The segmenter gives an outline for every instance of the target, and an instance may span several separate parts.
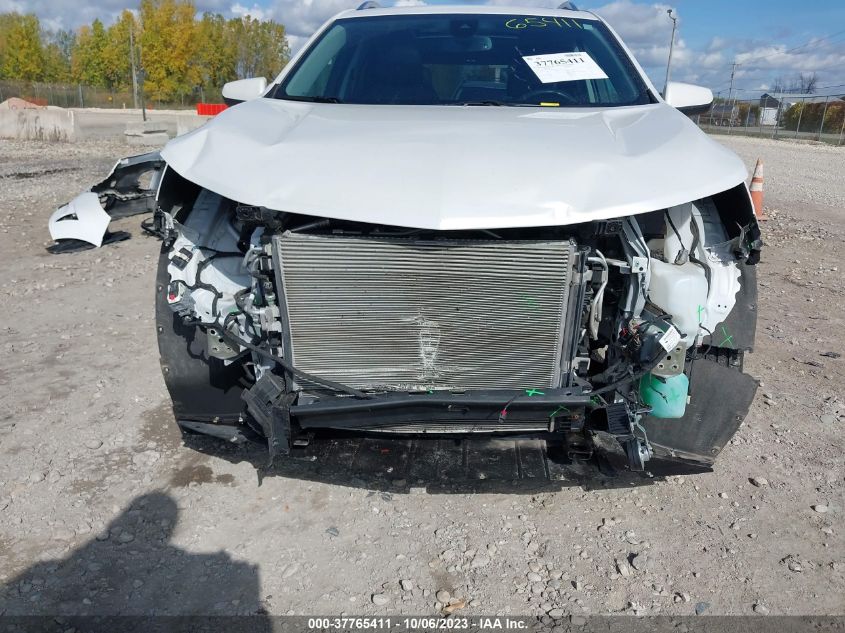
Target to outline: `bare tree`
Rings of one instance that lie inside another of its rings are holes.
[[[813,73],[801,73],[796,77],[789,79],[779,76],[773,80],[771,92],[776,93],[792,93],[811,94],[815,93],[817,89],[818,79],[817,75],[814,71]]]
[[[817,74],[814,72],[806,74],[801,73],[798,80],[800,92],[806,94],[812,94],[816,92],[818,80]]]

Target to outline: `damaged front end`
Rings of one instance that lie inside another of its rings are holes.
[[[743,420],[756,390],[756,381],[742,372],[743,354],[753,348],[756,319],[756,265],[762,243],[745,184],[704,199],[636,215],[563,226],[485,230],[427,230],[307,216],[238,203],[200,187],[168,169],[162,183],[155,226],[165,238],[157,280],[157,321],[163,372],[181,429],[233,440],[266,439],[271,460],[321,432],[470,436],[480,434],[538,437],[568,445],[571,456],[590,456],[595,433],[609,434],[617,440],[633,470],[643,470],[654,455],[705,466],[711,464]]]

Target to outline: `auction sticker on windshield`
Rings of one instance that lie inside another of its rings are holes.
[[[522,57],[542,83],[554,83],[558,82],[597,79],[607,79],[608,77],[596,62],[585,52],[564,53],[524,56]]]

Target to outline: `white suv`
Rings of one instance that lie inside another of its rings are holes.
[[[633,470],[654,457],[707,468],[743,421],[758,383],[742,372],[743,355],[755,343],[756,265],[762,245],[739,158],[703,134],[684,113],[710,106],[709,89],[670,83],[664,100],[611,28],[591,12],[497,7],[414,7],[381,9],[369,3],[326,22],[275,80],[251,79],[226,84],[224,95],[234,105],[205,126],[166,145],[156,216],[164,241],[157,290],[161,359],[179,425],[185,431],[268,440],[271,458],[319,432],[532,436],[567,445],[572,455],[590,454],[597,433],[615,436]]]

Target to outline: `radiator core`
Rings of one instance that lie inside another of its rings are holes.
[[[309,235],[287,232],[274,238],[274,257],[283,295],[282,317],[289,357],[298,369],[357,388],[375,391],[408,391],[454,389],[537,389],[561,385],[561,354],[575,247],[571,241],[497,241],[431,240]]]

